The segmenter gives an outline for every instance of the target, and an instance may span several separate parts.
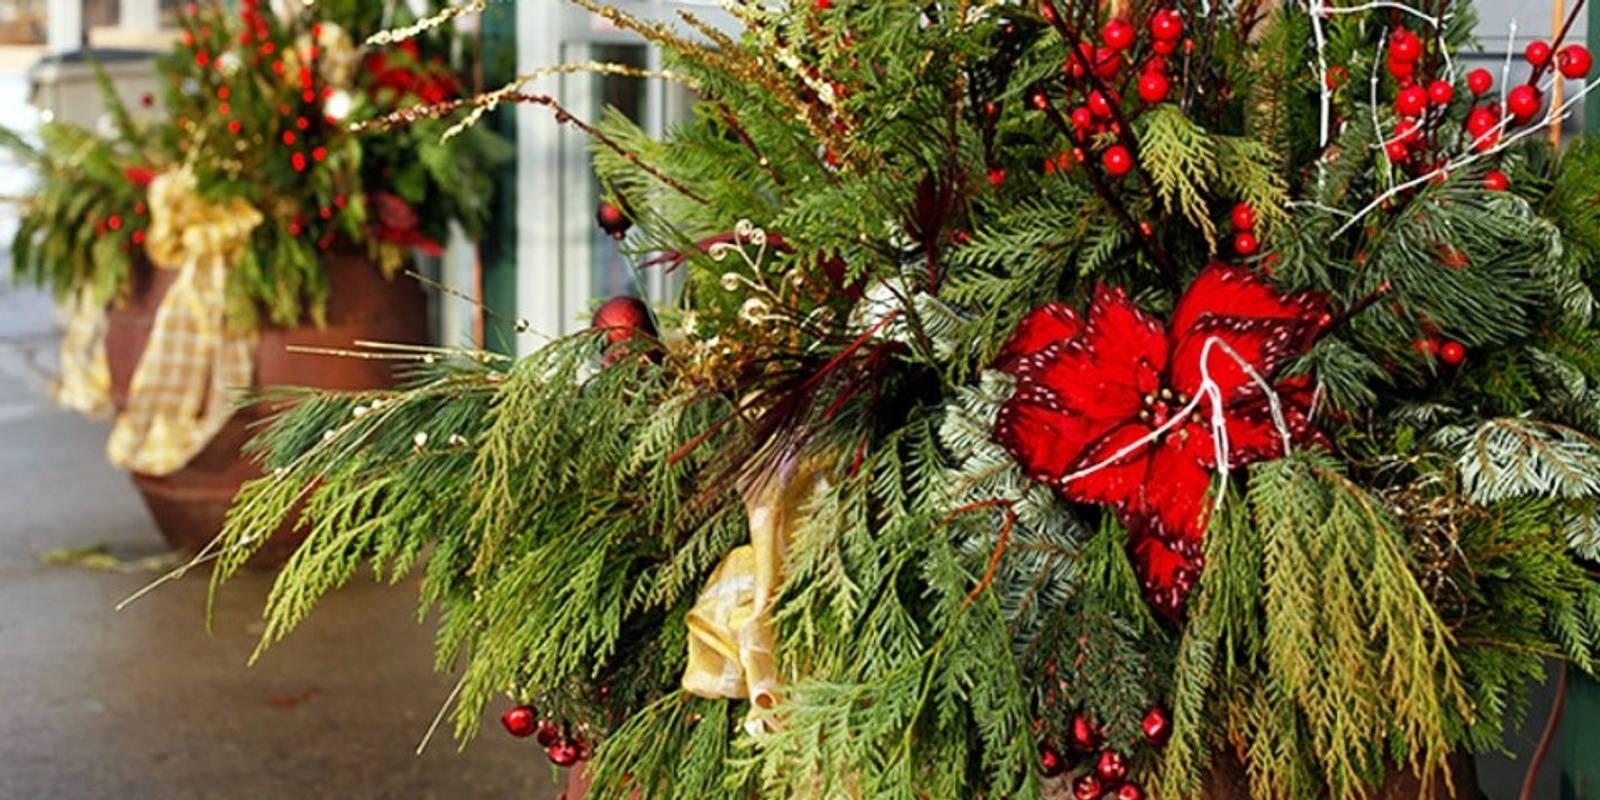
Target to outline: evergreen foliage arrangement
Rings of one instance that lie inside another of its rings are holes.
[[[953,797],[1200,797],[1229,764],[1254,798],[1358,798],[1396,771],[1441,784],[1452,753],[1495,748],[1524,715],[1522,688],[1553,655],[1593,675],[1600,646],[1600,356],[1596,309],[1600,147],[1586,140],[1559,152],[1542,135],[1570,106],[1546,100],[1553,82],[1588,72],[1588,52],[1559,40],[1530,55],[1526,78],[1467,69],[1472,8],[1451,0],[1368,3],[818,2],[728,5],[744,29],[729,35],[685,13],[679,30],[596,5],[593,12],[663,48],[672,78],[698,91],[697,114],[658,140],[616,114],[593,123],[596,169],[633,226],[625,240],[643,268],[678,270],[683,292],[652,309],[607,303],[590,331],[552,341],[520,359],[429,351],[402,392],[303,395],[257,442],[270,474],[240,495],[218,547],[220,583],[297,508],[311,535],[276,580],[263,647],[281,637],[366,564],[392,579],[422,570],[422,611],[440,614],[438,667],[462,671],[453,720],[465,740],[491,702],[527,707],[506,727],[538,735],[558,764],[587,760],[592,797]],[[719,694],[694,677],[712,650],[732,688]]]

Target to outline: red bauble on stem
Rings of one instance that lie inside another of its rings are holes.
[[[1073,784],[1073,797],[1077,800],[1098,800],[1105,791],[1105,784],[1095,773],[1087,773],[1076,779]]]
[[[563,739],[563,730],[560,724],[550,718],[539,721],[536,732],[536,740],[540,746],[548,748],[553,747]]]
[[[1484,188],[1490,191],[1505,191],[1509,185],[1509,180],[1505,173],[1498,170],[1492,170],[1484,175]]]
[[[1254,229],[1256,222],[1256,213],[1249,203],[1240,202],[1233,207],[1230,213],[1230,219],[1235,229],[1239,231],[1250,231]]]
[[[1145,796],[1144,790],[1139,784],[1129,781],[1118,787],[1114,795],[1115,800],[1144,800]]]
[[[1529,64],[1536,68],[1542,68],[1548,63],[1552,54],[1551,44],[1543,40],[1535,40],[1527,45],[1525,52],[1525,57]]]
[[[1054,778],[1063,773],[1068,768],[1068,761],[1063,755],[1047,742],[1040,742],[1040,773],[1047,778]]]
[[[603,201],[598,207],[596,213],[596,221],[600,228],[615,239],[622,239],[632,224],[626,213],[620,207]]]
[[[1108,749],[1101,752],[1095,764],[1095,772],[1109,784],[1117,784],[1127,777],[1128,771],[1127,759],[1119,751]]]
[[[582,751],[581,744],[569,738],[561,741],[550,747],[547,752],[551,762],[558,766],[565,767],[571,766],[579,761]]]
[[[1138,94],[1146,103],[1151,104],[1162,102],[1167,98],[1170,88],[1170,82],[1161,72],[1145,72],[1139,79],[1137,87]]]
[[[648,306],[640,299],[626,295],[610,298],[596,310],[591,323],[592,328],[605,330],[608,344],[615,344],[641,334],[652,337],[655,333],[655,329]]]
[[[1147,743],[1156,747],[1163,746],[1171,734],[1171,723],[1170,718],[1166,711],[1160,707],[1150,708],[1141,721],[1141,731]]]
[[[1463,344],[1457,341],[1445,341],[1439,348],[1438,353],[1441,360],[1448,365],[1453,366],[1459,365],[1465,360],[1466,352]]]
[[[520,738],[532,735],[538,727],[537,712],[532,706],[524,705],[518,705],[504,712],[501,718],[502,724],[510,735]]]
[[[1506,99],[1507,109],[1518,122],[1525,122],[1532,118],[1538,112],[1541,105],[1541,95],[1537,88],[1526,83],[1515,87],[1509,92]]]
[[[1067,744],[1073,749],[1082,752],[1090,752],[1098,749],[1103,740],[1101,732],[1098,726],[1086,716],[1080,713],[1073,716]]]

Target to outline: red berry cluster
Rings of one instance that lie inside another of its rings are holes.
[[[549,759],[557,766],[567,767],[588,759],[591,754],[588,744],[580,737],[573,735],[567,726],[548,718],[540,719],[534,706],[518,705],[505,712],[501,718],[502,724],[511,735],[520,738],[534,736],[539,745],[546,748]]]
[[[1072,148],[1045,162],[1045,171],[1067,170],[1086,161],[1085,148],[1098,150],[1098,164],[1109,176],[1120,177],[1132,171],[1136,162],[1125,135],[1128,115],[1139,107],[1123,99],[1131,91],[1145,107],[1167,101],[1173,89],[1169,57],[1184,43],[1184,21],[1175,9],[1158,9],[1147,20],[1141,37],[1140,27],[1125,17],[1113,17],[1102,25],[1096,42],[1078,37],[1066,27],[1051,3],[1042,7],[1045,18],[1069,39],[1078,41],[1061,68],[1065,83],[1061,99],[1069,110],[1063,115],[1050,87],[1040,86],[1030,94],[1029,103],[1055,121],[1072,142]]]
[[[1087,767],[1071,781],[1074,800],[1144,800],[1145,792],[1140,784],[1129,778],[1130,764],[1126,754],[1114,748],[1107,747],[1098,725],[1082,714],[1074,715],[1066,743],[1068,752],[1064,754],[1048,741],[1040,743],[1040,771],[1046,778],[1060,777],[1079,763],[1086,763]],[[1151,708],[1140,723],[1145,743],[1155,747],[1163,746],[1170,734],[1170,718],[1162,708]]]

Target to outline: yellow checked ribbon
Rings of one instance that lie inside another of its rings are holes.
[[[806,505],[829,486],[821,463],[787,457],[775,468],[741,481],[739,489],[747,510],[752,543],[731,550],[708,579],[687,618],[689,633],[688,662],[682,682],[686,691],[707,698],[750,698],[755,709],[772,708],[779,700],[781,681],[776,668],[775,643],[769,619],[773,598],[782,580],[788,549],[804,516]],[[760,721],[750,720],[745,725],[754,732],[761,731]]]
[[[225,288],[229,265],[243,253],[252,231],[263,220],[260,212],[238,197],[219,205],[200,196],[192,173],[184,168],[158,176],[149,187],[150,226],[145,249],[156,266],[178,272],[157,310],[148,344],[132,376],[126,406],[119,415],[108,445],[108,457],[119,467],[150,475],[166,475],[181,468],[210,441],[234,411],[228,392],[251,385],[257,332],[234,330],[225,323]]]
[[[59,376],[55,385],[55,399],[58,405],[93,418],[108,417],[112,410],[110,394],[110,375],[105,343],[106,317],[104,304],[97,300],[92,289],[86,287],[60,306],[59,315],[62,325]]]

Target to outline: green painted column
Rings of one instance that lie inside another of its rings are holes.
[[[516,334],[512,320],[517,319],[517,219],[517,167],[515,156],[501,170],[489,228],[480,246],[484,316],[484,340],[480,345],[499,354],[514,355]],[[482,44],[483,84],[486,89],[499,88],[516,77],[517,56],[516,37],[516,2],[490,2],[482,13]],[[479,124],[488,124],[516,145],[517,136],[514,104],[504,104]]]
[[[1577,669],[1569,667],[1568,690],[1565,709],[1561,724],[1561,751],[1562,761],[1561,794],[1562,800],[1600,800],[1600,684]]]

